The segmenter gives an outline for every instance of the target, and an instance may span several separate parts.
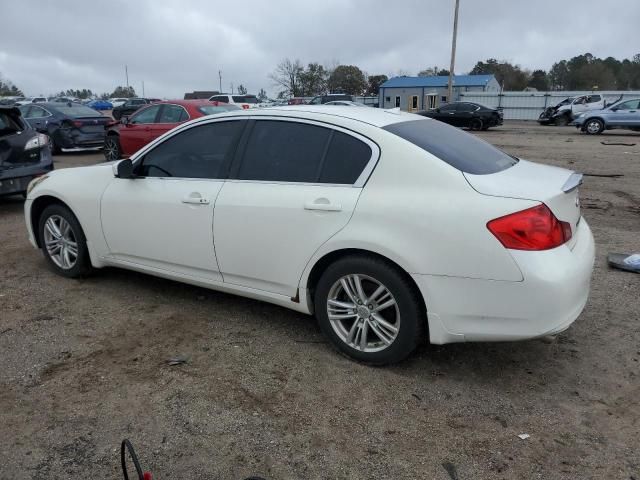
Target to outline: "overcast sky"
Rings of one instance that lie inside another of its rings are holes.
[[[111,92],[115,86],[125,84],[124,64],[128,65],[130,83],[141,96],[143,80],[147,97],[181,98],[185,91],[219,89],[218,70],[222,70],[222,87],[225,92],[241,83],[253,94],[264,88],[272,95],[278,91],[267,76],[284,57],[328,65],[353,63],[369,74],[414,74],[428,66],[449,67],[454,0],[245,0],[241,2],[194,0],[55,0],[0,0],[0,74],[20,87],[28,95],[50,94],[66,88],[89,88],[96,93]],[[640,0],[614,0],[604,3],[598,0],[461,0],[456,73],[467,73],[477,61],[493,57],[507,60],[525,67],[549,69],[555,61],[588,52],[601,57],[629,58],[640,51]]]

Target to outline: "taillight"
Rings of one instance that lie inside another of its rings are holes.
[[[83,122],[79,121],[75,120],[77,121],[72,121],[73,126],[77,128],[81,128],[83,126]]]
[[[487,223],[487,227],[506,248],[520,250],[548,250],[559,246],[567,242],[572,236],[570,223],[559,221],[544,203],[534,207],[495,219]]]
[[[250,107],[250,105],[246,104],[242,104],[242,108],[245,109],[249,109]]]

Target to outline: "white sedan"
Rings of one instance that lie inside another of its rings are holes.
[[[24,208],[31,244],[41,249],[53,270],[66,277],[78,277],[105,266],[121,267],[266,301],[316,316],[325,335],[342,352],[365,363],[384,364],[405,359],[427,335],[432,344],[471,341],[518,340],[559,333],[578,317],[587,301],[594,258],[594,243],[590,228],[580,214],[578,188],[582,176],[573,172],[512,157],[472,135],[429,118],[394,111],[334,106],[300,106],[244,110],[200,118],[173,129],[125,160],[86,167],[58,170],[32,181]]]

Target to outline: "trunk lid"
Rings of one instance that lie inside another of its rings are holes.
[[[581,217],[578,187],[581,182],[581,175],[563,168],[539,164],[520,159],[518,163],[507,169],[493,174],[479,175],[464,173],[465,177],[471,186],[479,193],[492,196],[524,199],[538,201],[546,204],[558,220],[567,222],[571,225],[572,237],[567,244],[571,249],[576,244],[575,234]]]
[[[37,133],[29,128],[22,119],[20,112],[17,108],[4,108],[0,110],[0,170],[11,169],[29,164],[38,163],[40,160],[40,149],[24,150],[28,141],[35,137]]]

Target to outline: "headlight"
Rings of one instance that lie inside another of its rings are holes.
[[[26,144],[24,148],[25,150],[29,150],[39,148],[48,145],[49,141],[48,136],[40,133],[38,133],[35,137],[29,140]]]
[[[41,183],[48,178],[48,175],[43,175],[33,179],[28,185],[27,190],[27,197],[33,189],[39,184]]]

